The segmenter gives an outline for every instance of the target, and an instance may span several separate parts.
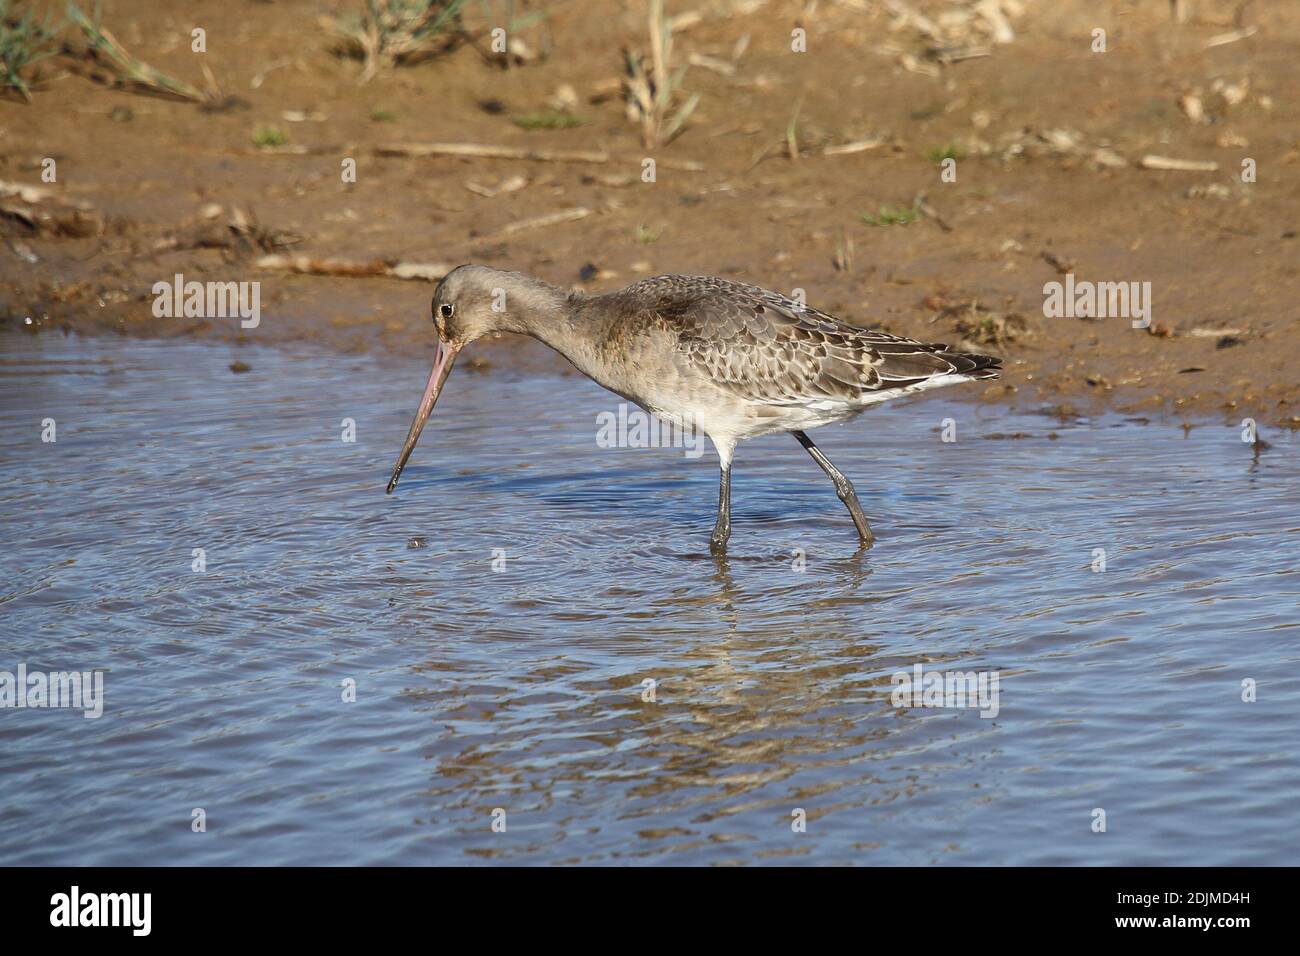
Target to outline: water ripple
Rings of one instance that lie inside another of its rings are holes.
[[[669,449],[598,449],[595,416],[618,401],[579,378],[455,375],[395,496],[382,491],[426,371],[417,363],[175,342],[122,342],[12,336],[0,364],[5,546],[0,552],[0,669],[105,670],[105,716],[94,721],[68,710],[0,709],[1,837],[10,863],[763,863],[1290,864],[1300,770],[1297,754],[1297,440],[1280,434],[1256,461],[1229,427],[1167,428],[1102,417],[1046,427],[1041,420],[941,399],[881,411],[819,437],[825,452],[853,477],[879,540],[863,555],[831,486],[792,440],[780,435],[742,446],[735,467],[732,553],[720,562],[706,552],[716,499],[716,461]],[[1000,713],[986,720],[970,709],[893,706],[894,675],[917,666],[1000,674]],[[953,416],[963,436],[1024,432],[1023,440],[939,442],[934,427]],[[40,442],[45,417],[58,421],[58,443]],[[1092,833],[1093,808],[1107,810],[1107,833]],[[254,369],[236,377],[226,368],[236,353]],[[207,812],[207,833],[190,830],[193,809]],[[793,809],[806,812],[807,832],[791,832]],[[343,418],[356,421],[356,442],[341,441]],[[1242,702],[1245,679],[1257,682],[1257,701]]]

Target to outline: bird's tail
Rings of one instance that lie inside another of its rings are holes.
[[[951,374],[963,375],[971,380],[990,380],[999,378],[1002,367],[1002,358],[975,353],[953,352],[945,351],[938,353],[939,357],[951,363],[954,367]]]

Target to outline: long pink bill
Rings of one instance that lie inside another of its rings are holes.
[[[450,373],[459,349],[445,345],[439,340],[433,367],[424,393],[407,435],[400,455],[386,489],[386,493],[392,493],[407,462],[431,413],[446,380]]]

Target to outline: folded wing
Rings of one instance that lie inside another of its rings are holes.
[[[658,276],[630,287],[650,305],[651,318],[674,334],[682,358],[745,401],[774,405],[803,405],[827,401],[849,405],[867,404],[893,394],[964,379],[996,379],[1002,360],[990,356],[950,351],[944,343],[925,343],[888,333],[858,328],[781,295],[753,286],[710,277]]]

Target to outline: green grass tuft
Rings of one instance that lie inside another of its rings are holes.
[[[920,216],[920,209],[916,204],[911,207],[895,207],[885,204],[880,207],[878,215],[873,216],[866,213],[860,214],[860,219],[865,223],[872,226],[907,225],[916,221]]]
[[[965,152],[958,146],[952,143],[948,143],[941,146],[932,147],[925,155],[930,162],[937,165],[948,159],[959,160],[965,158]]]
[[[24,99],[31,101],[30,88],[22,76],[22,70],[55,52],[54,35],[60,28],[53,25],[49,16],[42,22],[38,22],[29,10],[19,17],[11,9],[10,0],[0,0],[0,87],[7,87],[17,91]]]
[[[364,0],[362,14],[330,21],[330,30],[342,41],[344,50],[361,57],[365,64],[361,79],[365,83],[380,70],[434,51],[441,45],[453,40],[459,34],[461,13],[468,0]]]
[[[574,128],[586,125],[588,121],[585,118],[561,111],[552,110],[513,117],[512,122],[521,128],[531,130],[546,129],[550,130]]]
[[[254,145],[261,148],[287,145],[289,139],[286,133],[274,126],[259,126],[253,133],[252,140]]]

